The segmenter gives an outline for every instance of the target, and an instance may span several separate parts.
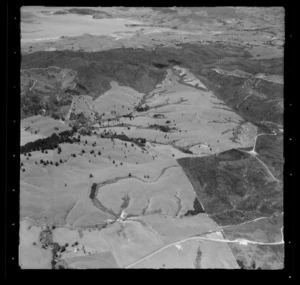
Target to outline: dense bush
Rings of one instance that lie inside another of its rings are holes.
[[[167,64],[157,63],[153,63],[153,67],[154,66],[158,68],[162,68],[160,69],[165,68],[169,66]]]
[[[166,117],[162,114],[155,114],[154,113],[153,118],[164,118]]]
[[[205,213],[205,212],[203,208],[196,197],[194,201],[193,208],[194,206],[194,210],[188,210],[185,214],[184,216],[192,216],[196,215],[200,213]]]
[[[98,184],[94,183],[93,184],[91,188],[91,192],[89,196],[90,199],[94,199],[95,195],[96,195],[97,185]]]
[[[151,108],[147,105],[145,107],[141,107],[141,106],[136,107],[136,111],[138,112],[142,112],[147,111]]]
[[[153,125],[149,125],[149,128],[156,129],[158,129],[162,131],[163,132],[170,132],[171,130],[172,129],[168,126],[166,126],[154,124]]]
[[[62,143],[69,143],[80,142],[80,139],[76,138],[72,138],[75,132],[77,130],[73,128],[72,130],[67,130],[57,134],[55,133],[54,133],[50,136],[46,138],[35,140],[37,141],[30,142],[21,147],[20,150],[21,154],[27,153],[28,152],[37,151],[52,150],[59,148],[59,144]],[[61,148],[60,151],[58,152],[61,152]]]

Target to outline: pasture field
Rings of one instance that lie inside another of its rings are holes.
[[[159,214],[154,214],[141,217],[132,217],[112,223],[109,227],[101,228],[103,229],[91,228],[78,230],[70,229],[63,227],[58,228],[53,231],[53,240],[61,244],[69,243],[69,245],[66,250],[62,255],[61,260],[71,261],[76,256],[76,261],[85,263],[85,257],[92,257],[101,256],[100,253],[104,253],[110,250],[117,263],[118,267],[124,267],[129,265],[153,252],[170,244],[190,237],[199,234],[217,229],[216,225],[203,213],[193,217],[188,217],[180,219],[168,216],[164,216]],[[78,245],[69,247],[77,241]]]

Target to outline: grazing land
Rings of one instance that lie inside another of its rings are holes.
[[[88,269],[111,268],[282,269],[284,264],[283,207],[283,72],[284,12],[282,8],[206,7],[183,8],[67,7],[23,7],[21,12],[22,50],[21,75],[20,227],[19,262],[21,268],[58,269]]]

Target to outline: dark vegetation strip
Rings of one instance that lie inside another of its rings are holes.
[[[180,212],[182,208],[182,205],[180,197],[176,196],[178,195],[176,193],[174,196],[178,205],[178,207],[177,211],[175,215],[176,218]]]
[[[186,216],[194,216],[200,213],[205,213],[205,212],[198,199],[198,197],[195,197],[195,198],[193,206],[194,210],[189,210],[183,215]]]
[[[151,125],[150,124],[148,128],[162,131],[163,132],[169,132],[173,129],[171,127],[162,125],[154,124]]]
[[[139,146],[140,147],[144,147],[146,142],[146,139],[144,138],[130,138],[124,134],[118,134],[114,133],[114,134],[101,135],[102,138],[106,138],[117,139],[128,142],[132,142]]]
[[[113,211],[112,210],[107,208],[101,203],[97,197],[99,188],[104,185],[105,182],[100,184],[94,183],[91,187],[91,191],[89,197],[96,208],[115,217],[117,217],[117,214]],[[107,184],[110,184],[108,180]]]
[[[60,261],[61,253],[65,251],[68,244],[66,244],[62,246],[57,243],[58,242],[53,242],[53,235],[52,230],[56,228],[54,227],[56,226],[52,226],[52,229],[48,226],[45,229],[41,231],[39,236],[39,240],[43,249],[51,249],[52,257],[51,261],[51,265],[52,269],[64,269],[64,268],[60,263],[59,265]]]
[[[34,151],[36,151],[53,150],[58,148],[60,143],[71,143],[71,144],[80,142],[80,138],[78,136],[77,138],[73,137],[76,132],[77,132],[77,128],[73,126],[72,130],[68,130],[58,133],[59,134],[54,133],[50,136],[46,138],[36,140],[32,142],[29,142],[20,148],[20,153],[22,154]]]
[[[196,257],[196,258],[194,262],[194,264],[195,268],[200,269],[201,267],[201,262],[202,252],[200,246],[199,246],[197,250]]]

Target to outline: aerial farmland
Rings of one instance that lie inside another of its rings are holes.
[[[100,7],[95,8],[49,7],[28,7],[22,7],[21,76],[20,205],[20,223],[19,264],[22,269],[67,269],[138,268],[165,269],[178,268],[201,269],[282,269],[284,265],[283,204],[283,54],[282,48],[284,11],[280,8],[179,8],[144,8]],[[41,22],[40,30],[29,33],[37,24],[37,16]],[[264,21],[257,13],[266,14]],[[268,37],[275,34],[277,39]]]

